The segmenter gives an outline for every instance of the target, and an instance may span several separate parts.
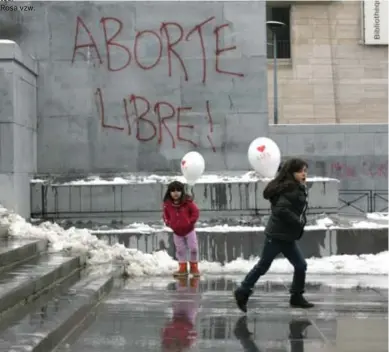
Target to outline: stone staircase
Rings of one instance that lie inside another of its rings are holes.
[[[114,280],[114,271],[109,268],[90,269],[86,268],[84,256],[68,256],[56,253],[49,253],[47,240],[15,240],[1,239],[0,244],[0,352],[50,352],[55,347],[87,318],[90,311],[111,290]]]

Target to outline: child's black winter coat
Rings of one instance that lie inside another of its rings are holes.
[[[286,241],[294,241],[299,239],[302,237],[306,223],[306,211],[308,206],[307,199],[308,194],[305,185],[297,185],[294,189],[282,192],[271,198],[271,214],[265,230],[265,234],[267,237]]]

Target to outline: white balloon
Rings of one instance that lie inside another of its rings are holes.
[[[281,160],[281,154],[279,149],[276,143],[272,140],[265,137],[261,137],[254,140],[250,145],[248,151],[248,158],[250,163],[252,167],[257,173],[263,177],[269,178],[273,178],[276,174],[278,170]]]
[[[182,159],[181,164],[181,170],[183,175],[187,181],[189,185],[194,185],[199,178],[201,177],[205,169],[205,163],[204,159],[201,154],[195,151],[187,153]]]

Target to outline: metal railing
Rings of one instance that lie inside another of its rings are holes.
[[[291,45],[290,40],[277,40],[277,58],[280,59],[290,59],[291,57]],[[269,59],[273,59],[273,44],[269,41],[267,44],[267,58]]]
[[[360,213],[384,212],[388,212],[388,191],[384,190],[339,190],[339,212],[343,212],[349,210]]]

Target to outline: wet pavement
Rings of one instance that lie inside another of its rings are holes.
[[[231,293],[236,285],[236,280],[222,279],[195,279],[178,281],[160,278],[125,281],[118,283],[113,291],[94,311],[82,328],[61,345],[58,351],[63,352],[141,352],[156,351],[171,352],[192,351],[235,352],[239,351],[256,352],[349,352],[381,352],[388,351],[388,290],[355,287],[351,289],[332,288],[322,284],[308,285],[306,297],[315,303],[316,307],[310,310],[293,309],[288,306],[288,285],[280,283],[260,282],[250,300],[247,318],[236,308]]]

